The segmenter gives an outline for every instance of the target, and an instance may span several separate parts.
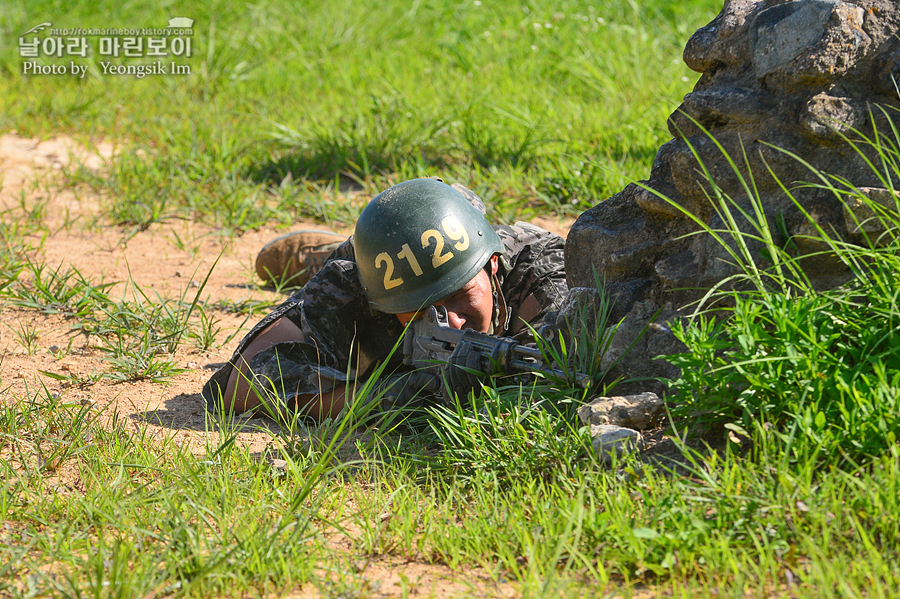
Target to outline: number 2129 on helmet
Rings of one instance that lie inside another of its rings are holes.
[[[416,311],[442,299],[459,290],[485,266],[491,256],[504,251],[503,244],[482,213],[465,199],[462,194],[445,183],[431,179],[416,179],[398,184],[384,191],[371,200],[358,219],[354,236],[354,247],[359,276],[370,306],[379,311],[392,314]]]

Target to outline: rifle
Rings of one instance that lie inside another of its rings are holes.
[[[496,373],[541,373],[568,380],[569,375],[564,371],[546,365],[540,350],[525,346],[510,338],[496,336],[473,330],[459,330],[449,326],[446,308],[439,306],[430,306],[424,315],[409,326],[404,336],[402,350],[404,364],[421,369],[440,368],[447,363],[457,344],[464,339],[472,344],[484,357],[481,370],[489,374]],[[591,383],[590,375],[575,371],[574,378],[575,384],[581,388],[588,388]]]

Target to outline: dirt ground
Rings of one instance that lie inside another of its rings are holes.
[[[94,142],[90,150],[67,136],[40,141],[21,137],[13,131],[0,136],[0,219],[21,219],[26,211],[45,202],[44,223],[51,233],[27,237],[33,259],[51,266],[74,267],[92,282],[115,283],[108,291],[114,298],[124,295],[129,278],[152,296],[193,298],[197,288],[218,259],[200,298],[205,302],[257,300],[277,304],[284,296],[274,291],[258,289],[253,268],[254,255],[269,240],[286,231],[266,228],[230,238],[211,228],[186,221],[169,221],[129,237],[129,231],[103,223],[101,198],[70,190],[48,193],[46,182],[54,180],[60,169],[74,160],[102,172],[106,160],[115,153],[115,146],[105,141]],[[216,312],[221,330],[215,348],[202,353],[183,342],[173,358],[185,371],[165,383],[101,381],[86,387],[72,387],[38,372],[86,376],[108,368],[93,340],[72,329],[73,321],[54,315],[0,305],[0,401],[24,401],[43,385],[67,401],[90,403],[103,419],[116,417],[147,425],[150,438],[187,447],[199,455],[204,449],[209,434],[204,403],[198,392],[215,369],[230,357],[241,336],[262,316],[251,317]],[[401,596],[410,584],[428,596],[515,596],[512,585],[498,585],[476,571],[465,574],[469,587],[459,582],[461,574],[439,566],[423,565],[385,558],[366,565],[365,576],[383,597]],[[247,418],[238,442],[262,458],[272,437],[258,429],[272,424],[260,419]],[[37,331],[36,351],[29,355],[16,333],[26,327]],[[546,220],[535,223],[564,235],[572,224]],[[298,221],[296,228],[323,228],[321,224]],[[188,251],[176,248],[175,235],[185,242]],[[59,484],[66,485],[66,472],[58,472]],[[295,595],[299,597],[319,596],[315,590]]]

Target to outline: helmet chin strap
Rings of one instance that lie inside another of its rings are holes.
[[[491,283],[493,303],[493,314],[488,333],[494,335],[503,335],[506,331],[509,317],[506,303],[501,290],[496,274],[492,273],[489,264],[487,268]]]

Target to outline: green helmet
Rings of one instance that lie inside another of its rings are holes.
[[[360,280],[371,307],[382,312],[393,314],[416,311],[457,291],[476,275],[494,253],[502,253],[504,246],[481,212],[466,200],[462,194],[448,185],[434,179],[415,179],[398,184],[377,195],[364,209],[357,222],[353,241]]]

